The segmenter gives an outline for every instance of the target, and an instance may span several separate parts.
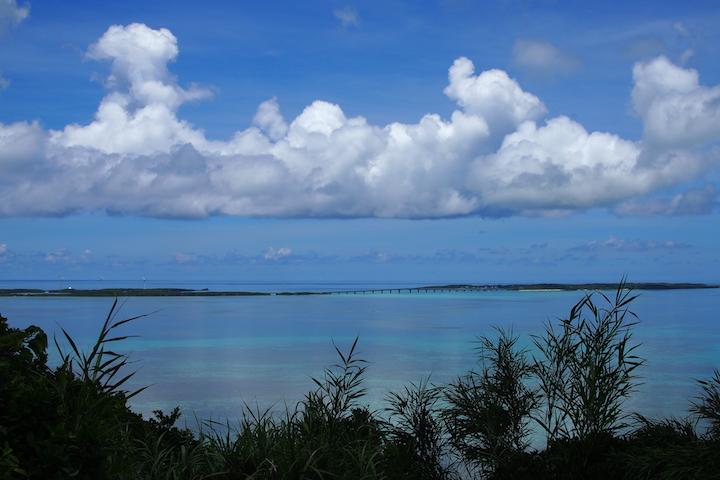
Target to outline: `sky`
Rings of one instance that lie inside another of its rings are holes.
[[[38,279],[165,280],[271,282],[571,282],[614,281],[625,275],[633,281],[690,281],[720,283],[720,31],[720,5],[713,1],[580,2],[556,0],[437,1],[183,2],[0,0],[0,281]]]

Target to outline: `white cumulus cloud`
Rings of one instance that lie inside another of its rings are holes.
[[[188,143],[204,144],[204,135],[175,116],[176,109],[187,101],[205,98],[211,94],[208,90],[195,87],[188,89],[181,88],[167,69],[168,63],[174,60],[178,54],[177,38],[167,29],[154,30],[142,24],[132,24],[127,26],[111,26],[99,40],[89,48],[88,57],[97,60],[108,60],[112,62],[112,72],[106,83],[111,92],[101,101],[93,122],[87,125],[68,125],[63,131],[53,133],[53,143],[67,147],[78,146],[89,147],[107,153],[133,153],[147,154],[165,151],[175,145]]]
[[[714,141],[720,136],[720,86],[707,87],[700,84],[698,71],[673,64],[667,57],[662,56],[650,61],[636,64],[633,69],[634,87],[632,93],[633,105],[636,111],[643,119],[646,139],[650,142],[666,147],[688,147],[698,143]]]
[[[275,97],[260,104],[250,126],[223,140],[209,140],[202,130],[178,117],[178,109],[183,103],[208,97],[208,89],[182,86],[167,67],[180,54],[176,37],[168,30],[133,24],[111,27],[87,51],[90,58],[111,63],[111,72],[105,83],[107,90],[91,122],[48,131],[35,122],[0,123],[0,216],[68,214],[77,211],[103,211],[162,217],[202,218],[210,215],[428,218],[464,215],[549,215],[603,206],[611,208],[669,187],[676,187],[715,166],[705,146],[720,139],[715,98],[718,87],[701,86],[697,72],[677,66],[662,58],[634,66],[633,105],[645,123],[645,138],[634,142],[611,133],[590,131],[567,116],[547,118],[545,104],[502,70],[475,71],[474,63],[463,56],[450,65],[445,94],[458,105],[448,117],[429,112],[415,123],[372,124],[362,116],[349,117],[339,105],[317,99],[294,118],[285,118]],[[661,120],[671,111],[683,128],[675,132]],[[266,254],[284,256],[280,248]]]
[[[458,103],[467,113],[475,116],[488,124],[494,134],[503,134],[513,130],[517,125],[526,120],[535,120],[546,113],[546,107],[536,96],[523,90],[516,81],[509,77],[507,73],[499,69],[488,70],[475,75],[473,62],[464,57],[455,60],[449,71],[449,84],[444,91],[447,96]]]
[[[483,192],[487,203],[519,209],[564,209],[587,208],[610,203],[648,190],[662,182],[660,171],[643,171],[637,168],[640,149],[636,144],[608,133],[588,132],[578,123],[566,117],[557,117],[540,126],[530,121],[520,125],[517,131],[505,137],[503,143],[498,151],[475,161],[471,179],[473,190]]]

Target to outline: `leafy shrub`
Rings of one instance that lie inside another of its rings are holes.
[[[440,404],[442,397],[442,389],[430,385],[428,380],[423,380],[416,384],[412,383],[400,392],[391,392],[388,396],[389,405],[386,410],[390,415],[390,422],[388,426],[390,445],[386,454],[386,468],[393,472],[392,478],[413,478],[428,480],[449,478],[453,471],[452,465],[447,465],[448,453],[448,445],[443,422],[441,416],[443,411]]]
[[[495,471],[504,463],[517,460],[517,455],[528,448],[530,414],[537,408],[538,394],[527,385],[533,371],[526,355],[528,350],[516,348],[518,337],[499,329],[497,338],[479,337],[477,349],[481,368],[480,372],[472,371],[445,388],[445,396],[448,406],[443,410],[442,415],[448,427],[452,444],[466,460],[471,462],[482,471],[489,472]]]
[[[636,323],[636,316],[627,306],[636,298],[621,282],[613,299],[600,292],[600,297],[606,302],[604,307],[596,305],[593,294],[587,294],[572,308],[568,317],[561,320],[559,329],[548,323],[544,336],[534,337],[535,346],[542,356],[534,365],[535,374],[539,382],[544,404],[544,414],[535,418],[546,433],[550,443],[559,439],[571,439],[588,440],[617,432],[625,428],[627,416],[622,410],[623,401],[629,396],[636,386],[635,370],[644,363],[635,353],[639,345],[632,343],[632,328]]]
[[[699,417],[709,423],[708,434],[713,438],[720,441],[720,370],[715,369],[713,377],[707,380],[697,380],[702,390],[701,394],[691,407],[691,411]]]

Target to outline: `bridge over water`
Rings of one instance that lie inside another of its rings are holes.
[[[457,285],[459,286],[434,286],[412,287],[403,287],[364,289],[356,289],[327,292],[322,292],[325,294],[350,295],[379,294],[387,294],[438,293],[454,293],[484,291],[497,290],[495,287],[483,286]]]

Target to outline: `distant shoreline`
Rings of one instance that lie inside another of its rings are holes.
[[[39,297],[180,297],[282,296],[321,295],[364,294],[419,293],[466,292],[495,291],[550,292],[593,290],[615,290],[619,284],[610,283],[559,284],[511,284],[483,285],[463,284],[433,285],[416,287],[370,288],[333,291],[291,291],[279,292],[257,291],[219,291],[172,288],[143,288],[59,289],[55,290],[35,289],[0,289],[0,297],[28,296]],[[708,289],[720,288],[720,285],[697,283],[629,283],[625,286],[634,290],[663,290]]]

